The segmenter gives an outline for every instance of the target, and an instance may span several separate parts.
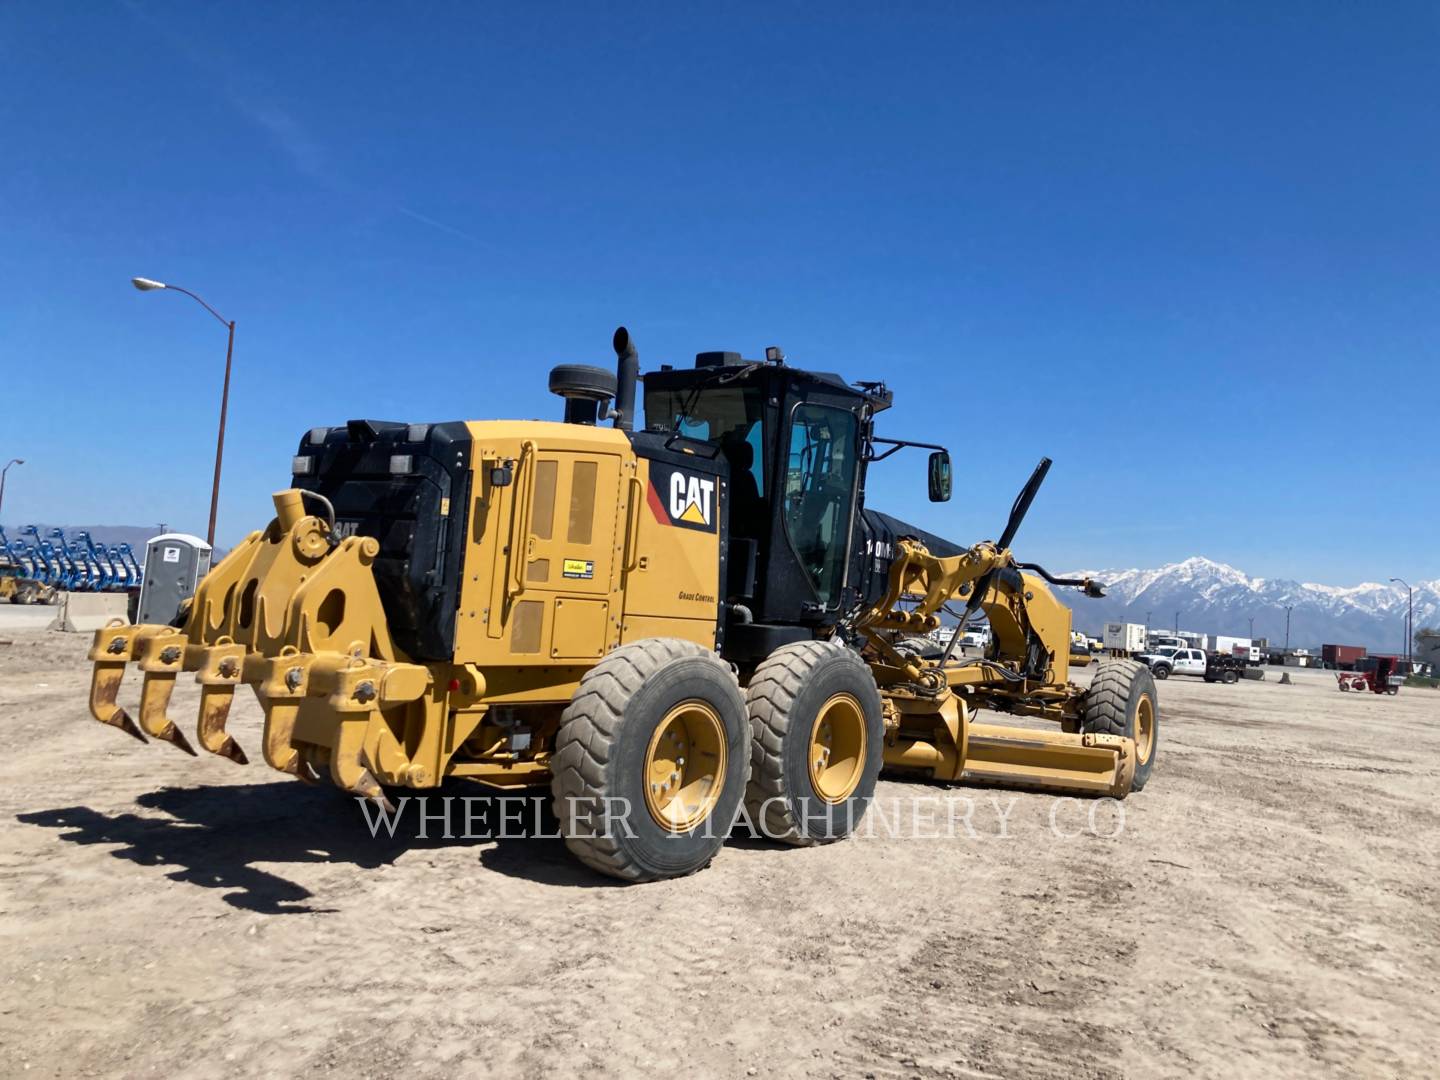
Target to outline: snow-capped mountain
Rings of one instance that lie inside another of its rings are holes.
[[[1291,606],[1290,645],[1313,648],[1325,643],[1365,645],[1371,652],[1403,652],[1407,593],[1399,584],[1368,583],[1347,587],[1252,577],[1228,565],[1200,557],[1193,557],[1158,569],[1082,570],[1065,576],[1090,576],[1107,586],[1107,597],[1097,600],[1065,595],[1075,614],[1075,627],[1098,634],[1104,621],[1147,622],[1154,629],[1174,628],[1178,611],[1180,630],[1250,637],[1253,617],[1253,634],[1279,646],[1285,639],[1285,606]],[[1414,581],[1414,624],[1416,629],[1440,623],[1440,581]]]

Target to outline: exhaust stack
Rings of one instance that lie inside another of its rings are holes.
[[[617,355],[616,388],[614,407],[614,427],[627,432],[634,430],[636,385],[639,376],[638,353],[625,327],[616,328],[613,338],[613,347]]]

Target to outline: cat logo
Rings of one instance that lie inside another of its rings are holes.
[[[652,461],[647,501],[659,523],[712,532],[716,531],[718,503],[716,477],[701,475]]]
[[[348,538],[357,535],[359,523],[355,521],[349,521],[337,520],[331,534],[337,540]]]
[[[669,506],[670,516],[675,519],[699,525],[709,526],[713,516],[712,506],[715,482],[713,478],[692,477],[677,471],[671,474]]]

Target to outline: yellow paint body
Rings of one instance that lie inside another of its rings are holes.
[[[251,685],[266,712],[263,755],[271,767],[306,778],[323,776],[355,794],[381,798],[382,785],[435,786],[447,775],[467,776],[503,786],[543,782],[554,725],[585,671],[622,643],[652,637],[677,637],[714,648],[719,590],[719,533],[665,526],[648,509],[649,461],[636,456],[623,432],[614,429],[535,421],[471,423],[473,492],[452,661],[414,664],[394,644],[370,566],[379,548],[373,539],[352,537],[332,543],[325,520],[307,513],[303,493],[294,489],[275,494],[276,518],[265,531],[250,534],[200,583],[184,628],[114,625],[97,632],[90,656],[95,666],[90,705],[95,718],[143,738],[142,732],[194,752],[166,710],[177,674],[194,671],[203,688],[198,737],[202,747],[243,763],[247,756],[223,730],[236,685]],[[124,665],[134,659],[144,672],[139,727],[115,701]],[[509,749],[507,726],[488,722],[496,710],[524,708],[531,744],[523,754]],[[511,483],[493,484],[491,468],[502,462],[515,462]]]

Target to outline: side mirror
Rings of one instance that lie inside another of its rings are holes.
[[[948,501],[951,496],[951,464],[948,451],[941,450],[930,453],[928,463],[928,481],[929,501],[934,502]]]

